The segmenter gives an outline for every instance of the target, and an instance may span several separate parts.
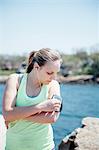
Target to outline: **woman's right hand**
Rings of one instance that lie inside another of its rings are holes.
[[[55,99],[51,99],[46,101],[39,103],[41,104],[38,104],[40,108],[41,111],[46,112],[59,111],[61,106],[61,102],[59,100]]]

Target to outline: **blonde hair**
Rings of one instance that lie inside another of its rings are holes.
[[[53,50],[49,48],[45,48],[41,49],[37,51],[32,51],[29,56],[28,62],[28,66],[26,72],[29,73],[31,72],[34,66],[34,63],[37,62],[39,66],[44,66],[47,62],[52,61],[60,60],[60,63],[62,61],[61,57],[58,51]]]

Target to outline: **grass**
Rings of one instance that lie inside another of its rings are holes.
[[[15,70],[1,70],[0,68],[0,76],[7,75],[9,75],[16,72]]]

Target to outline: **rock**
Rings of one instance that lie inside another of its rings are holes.
[[[68,83],[76,83],[80,84],[89,83],[98,83],[99,85],[99,78],[97,78],[94,82],[93,77],[92,75],[83,75],[69,76],[65,77],[60,75],[58,75],[56,79],[59,83],[65,83],[63,84]],[[0,74],[0,83],[6,83],[6,81],[8,78],[8,76],[6,75],[1,76]],[[24,73],[25,69],[21,70],[17,70],[16,74],[17,73]]]
[[[96,82],[99,83],[99,78],[98,79],[97,77]]]
[[[58,150],[74,150],[74,147],[76,147],[76,144],[75,146],[74,141],[78,132],[80,131],[80,128],[75,129],[71,134],[70,134],[65,137],[60,144],[58,148]]]
[[[89,117],[87,117],[83,119],[82,122],[82,128],[79,128],[75,130],[69,135],[64,138],[59,146],[59,150],[99,150],[99,118]],[[72,140],[72,141],[70,140],[71,138]]]
[[[88,82],[89,83],[94,82],[92,81],[93,77],[92,75],[77,75],[75,76],[69,76],[65,77],[61,76],[58,76],[57,79],[60,83],[79,83],[83,84]]]
[[[99,118],[93,118],[90,117],[86,118],[82,120],[82,124],[84,125],[84,129],[83,127],[77,135],[75,141],[76,144],[77,142],[78,147],[75,148],[75,150],[99,150]]]

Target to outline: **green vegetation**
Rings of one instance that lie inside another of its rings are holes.
[[[94,52],[90,54],[89,55],[86,51],[82,50],[79,50],[79,51],[72,55],[66,55],[62,54],[63,62],[68,69],[66,70],[71,70],[73,75],[79,75],[83,74],[92,75],[96,77],[99,77],[99,52],[97,51],[98,52]]]
[[[8,75],[14,73],[15,73],[22,63],[27,61],[27,57],[25,56],[13,56],[5,55],[1,55],[0,58],[0,75]]]
[[[15,70],[1,70],[0,68],[0,75],[9,75],[16,72]]]
[[[75,52],[75,54],[69,55],[61,53],[63,54],[61,54],[63,61],[61,68],[61,74],[65,76],[70,75],[83,75],[81,74],[93,75],[95,77],[99,77],[99,48],[96,52],[96,50],[93,52],[89,54],[87,53],[86,49],[80,49]],[[19,69],[21,64],[22,66],[22,62],[23,63],[27,64],[27,56],[7,56],[9,55],[3,56],[4,55],[0,56],[0,75],[8,75],[17,71],[18,67]],[[24,64],[23,65],[24,67]]]

